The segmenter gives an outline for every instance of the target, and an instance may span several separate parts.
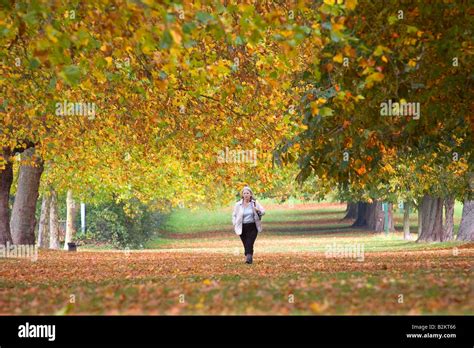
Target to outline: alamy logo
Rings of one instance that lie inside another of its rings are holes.
[[[380,105],[380,116],[412,116],[417,121],[420,117],[420,102],[414,102],[408,103],[402,99],[400,102],[392,102],[392,100],[388,100],[387,102],[382,102]]]
[[[249,150],[230,150],[226,146],[225,151],[221,150],[218,152],[217,161],[219,164],[226,163],[250,163],[254,166],[258,165],[257,164],[257,149]]]
[[[335,241],[331,244],[326,245],[325,258],[352,258],[358,261],[364,261],[365,257],[364,250],[364,245],[359,243],[353,244],[337,244]]]
[[[65,100],[63,103],[56,103],[56,116],[86,116],[90,119],[94,119],[96,114],[96,107],[95,103],[69,102]]]
[[[9,241],[4,245],[0,245],[0,258],[31,258],[32,261],[36,261],[38,258],[38,248],[34,245],[18,245],[14,244],[10,245]]]
[[[26,324],[18,327],[19,332],[18,333],[18,337],[23,338],[48,338],[49,341],[55,341],[55,325],[41,325],[29,324],[27,321]]]

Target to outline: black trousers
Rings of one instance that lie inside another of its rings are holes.
[[[244,251],[245,255],[250,254],[254,255],[253,254],[253,249],[254,243],[257,237],[258,231],[255,223],[248,223],[242,225],[242,233],[240,237],[244,246]]]

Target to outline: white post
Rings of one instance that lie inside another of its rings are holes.
[[[81,231],[84,235],[86,231],[86,208],[85,203],[81,203]]]

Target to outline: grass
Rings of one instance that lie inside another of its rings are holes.
[[[221,229],[232,229],[231,223],[232,219],[232,207],[227,207],[222,209],[212,210],[197,209],[192,211],[186,208],[174,210],[169,216],[165,224],[162,229],[168,232],[175,233],[191,233],[199,231],[211,231]],[[265,222],[273,222],[304,221],[308,221],[308,216],[312,216],[315,219],[334,218],[341,217],[341,209],[327,208],[323,208],[304,210],[289,209],[287,204],[276,209],[268,210],[264,217]]]
[[[403,240],[402,232],[390,233],[386,237],[385,233],[374,233],[351,227],[351,221],[343,221],[345,206],[315,207],[313,203],[306,209],[291,209],[287,204],[268,209],[263,219],[264,231],[258,238],[259,252],[263,253],[286,252],[323,252],[337,238],[342,244],[363,244],[365,251],[381,251],[420,250],[453,248],[463,243],[454,241],[441,243],[419,243]],[[197,250],[224,253],[235,253],[235,249],[240,247],[240,242],[233,232],[231,221],[232,208],[227,207],[222,209],[213,211],[180,209],[174,211],[169,217],[160,234],[145,246],[150,249],[180,249],[181,252]],[[462,212],[462,204],[456,201],[455,212],[455,231],[457,231]],[[401,231],[403,223],[403,212],[395,210],[395,228]],[[413,238],[416,238],[417,224],[417,217],[414,211],[411,215],[411,227]]]
[[[223,209],[213,210],[202,210],[176,209],[170,215],[162,230],[173,233],[191,233],[199,231],[212,231],[222,229],[228,229],[231,222],[232,208],[228,207]],[[272,223],[293,222],[308,221],[308,224],[315,220],[343,218],[344,214],[344,205],[337,209],[333,208],[326,208],[308,209],[300,210],[287,208],[292,205],[287,204],[268,211],[264,217],[264,223]],[[458,227],[462,213],[462,204],[456,201],[455,208],[455,226]],[[402,228],[403,216],[403,212],[398,209],[395,210],[396,227]],[[416,211],[411,213],[410,220],[413,228],[417,228],[417,218]]]

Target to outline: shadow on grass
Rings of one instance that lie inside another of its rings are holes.
[[[343,215],[346,213],[342,210],[322,210],[318,209],[312,210],[295,210],[288,209],[284,210],[274,210],[266,211],[273,215],[288,216],[309,216],[330,215],[334,215],[339,214]]]
[[[326,224],[318,224],[310,226],[306,225],[299,225],[275,227],[271,226],[264,227],[266,232],[279,232],[283,231],[296,232],[306,232],[310,233],[322,231],[335,231],[350,228],[354,228],[349,224],[333,224],[330,223]]]

